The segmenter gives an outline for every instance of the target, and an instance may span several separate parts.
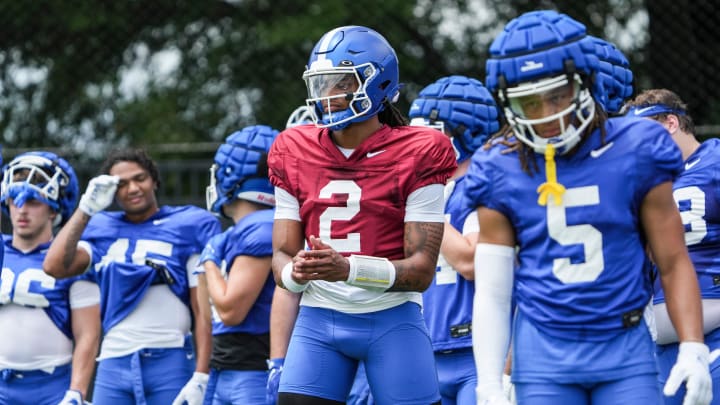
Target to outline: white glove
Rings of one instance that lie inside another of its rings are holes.
[[[511,377],[507,374],[503,374],[502,379],[503,392],[505,396],[513,405],[517,404],[514,385],[511,381]]]
[[[172,405],[182,405],[186,403],[189,405],[201,405],[203,402],[209,378],[209,374],[198,372],[194,372],[192,377],[186,384],[172,403]]]
[[[712,381],[709,369],[709,360],[710,356],[708,347],[705,344],[697,342],[681,342],[679,346],[679,353],[675,364],[671,370],[663,391],[665,396],[673,396],[684,381],[686,385],[686,394],[682,405],[708,405],[712,399]]]
[[[108,207],[113,201],[119,180],[119,176],[101,175],[91,179],[88,184],[86,191],[82,196],[79,202],[79,209],[88,215],[92,216]]]
[[[58,405],[82,405],[86,403],[83,400],[82,394],[76,390],[70,389],[66,391],[64,396]]]
[[[491,387],[487,385],[483,387],[478,386],[476,389],[476,399],[477,405],[512,405],[508,398],[504,395],[504,387],[500,384]]]

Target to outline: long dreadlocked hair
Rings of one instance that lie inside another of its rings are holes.
[[[391,127],[395,127],[408,125],[409,121],[397,107],[386,99],[383,102],[384,108],[378,115],[379,121],[384,124],[386,124]]]

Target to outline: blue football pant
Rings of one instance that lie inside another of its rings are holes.
[[[249,370],[227,370],[211,369],[210,376],[206,392],[204,405],[231,405],[235,404],[254,405],[266,405],[266,393],[267,371]]]
[[[646,375],[638,375],[616,380],[593,384],[567,384],[545,383],[516,383],[515,387],[518,404],[529,405],[547,405],[568,404],[579,405],[588,404],[599,405],[658,404],[659,398],[657,383]]]
[[[679,349],[679,343],[664,345],[658,345],[656,351],[656,357],[659,370],[658,383],[662,391],[672,368],[676,362]],[[720,404],[720,359],[709,366],[713,383],[713,398],[711,404],[714,405]],[[720,328],[711,332],[705,336],[705,342],[711,351],[720,348]],[[664,397],[664,405],[681,405],[683,401],[686,391],[685,385],[683,383],[673,397]]]
[[[374,401],[379,405],[430,404],[440,400],[435,363],[431,342],[419,305],[409,302],[396,307],[381,311],[361,314],[348,314],[328,309],[301,306],[290,342],[280,383],[279,392],[288,392],[345,402],[355,378],[359,360],[364,360],[368,379]]]
[[[0,405],[57,405],[63,398],[70,385],[71,377],[71,364],[56,367],[52,374],[39,370],[25,371],[4,369],[0,371]]]
[[[360,362],[350,393],[347,399],[347,405],[374,405],[374,404],[367,379],[364,363]]]
[[[660,393],[657,382],[657,367],[655,361],[655,346],[645,323],[611,334],[602,335],[589,333],[585,340],[552,336],[535,326],[522,312],[518,310],[514,326],[512,380],[515,386],[518,403],[525,405],[546,405],[559,403],[578,404],[660,404]],[[597,339],[598,335],[604,339]]]
[[[153,349],[143,349],[139,351],[125,356],[101,360],[98,365],[93,395],[93,405],[170,405],[175,398],[191,377],[195,369],[195,360],[192,347],[187,344],[185,348]]]
[[[448,353],[436,352],[435,355],[441,396],[443,405],[476,405],[476,400],[475,389],[477,385],[477,377],[472,347],[453,351]]]

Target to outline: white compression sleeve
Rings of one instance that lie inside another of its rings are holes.
[[[473,303],[472,332],[474,354],[478,379],[477,394],[478,403],[498,395],[503,395],[502,384],[502,377],[511,334],[511,312],[514,270],[513,266],[515,250],[511,247],[502,245],[479,243],[476,248],[475,257],[475,293]]]

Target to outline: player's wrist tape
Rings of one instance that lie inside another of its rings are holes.
[[[291,275],[293,266],[293,261],[289,261],[283,268],[281,274],[281,279],[283,284],[286,289],[292,292],[299,293],[303,292],[308,286],[310,284],[308,283],[303,284],[295,282]]]
[[[396,270],[393,264],[386,258],[358,255],[351,255],[348,259],[350,266],[349,275],[346,283],[354,286],[387,289],[394,284],[396,276]]]

